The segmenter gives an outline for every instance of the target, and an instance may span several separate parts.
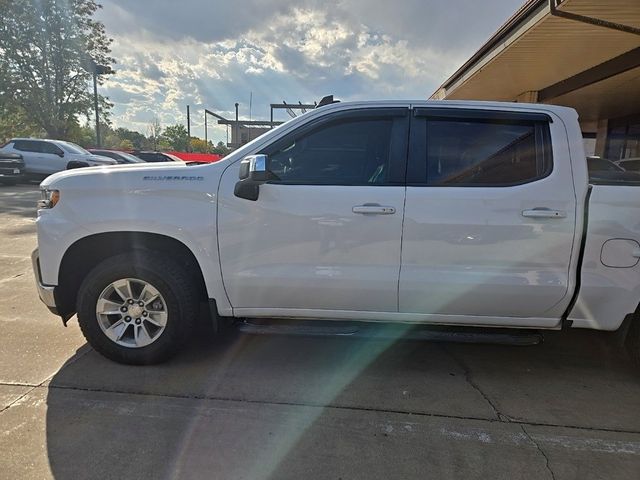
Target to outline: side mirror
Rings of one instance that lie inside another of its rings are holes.
[[[64,152],[61,150],[60,150],[56,152],[56,156],[57,155],[62,158],[64,157]]]
[[[236,184],[234,190],[235,196],[249,200],[256,201],[259,195],[259,185],[271,180],[276,180],[280,178],[269,170],[269,160],[266,154],[258,154],[245,157],[240,163],[239,180]]]

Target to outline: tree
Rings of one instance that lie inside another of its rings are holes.
[[[177,124],[166,127],[163,135],[172,149],[176,151],[187,151],[187,141],[188,137],[187,130],[185,126],[181,124]]]
[[[213,145],[211,141],[205,142],[204,140],[197,137],[191,137],[190,145],[193,152],[202,153],[208,153],[212,151]]]
[[[152,121],[148,126],[148,138],[152,145],[153,150],[158,150],[158,146],[162,135],[162,127],[160,122],[158,118],[154,117]]]
[[[151,148],[147,139],[144,135],[139,132],[120,127],[115,130],[115,135],[123,141],[126,140],[130,141],[133,146],[133,149],[144,150]]]
[[[219,143],[210,151],[213,153],[225,156],[231,152],[231,150],[221,141],[217,142]]]
[[[22,108],[12,105],[0,106],[0,145],[7,141],[13,137],[29,137],[42,135],[42,130],[30,120]]]
[[[70,131],[79,125],[78,117],[84,114],[89,117],[92,107],[93,96],[90,87],[92,76],[89,65],[96,64],[110,66],[115,60],[109,56],[111,39],[107,37],[103,24],[92,18],[97,9],[101,7],[93,0],[0,0],[0,84],[0,104],[8,104],[22,109],[28,120],[44,130],[48,136],[55,138],[68,138]],[[106,99],[100,98],[105,117],[110,105]]]
[[[118,148],[122,150],[132,150],[134,149],[134,145],[133,144],[130,140],[126,139],[123,139],[120,143],[120,144]]]
[[[95,129],[87,124],[83,126],[77,125],[73,125],[69,130],[66,137],[70,142],[76,143],[86,148],[90,148],[95,146],[96,140]]]

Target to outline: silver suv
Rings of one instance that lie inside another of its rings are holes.
[[[57,172],[72,168],[88,166],[115,165],[116,161],[110,158],[92,154],[80,146],[70,142],[56,140],[24,138],[16,138],[9,141],[0,151],[7,153],[18,153],[24,158],[25,172],[28,176],[42,178]]]

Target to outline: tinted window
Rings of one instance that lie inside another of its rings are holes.
[[[326,125],[298,137],[293,136],[286,145],[274,152],[266,152],[269,156],[271,169],[280,179],[280,183],[299,184],[362,185],[385,184],[389,176],[390,142],[393,120],[389,118],[376,120],[354,120],[338,122]]]
[[[151,152],[141,152],[135,155],[147,162],[160,162],[165,161],[164,157],[159,154],[158,154]]]
[[[120,156],[116,153],[111,151],[95,150],[90,151],[90,154],[108,157],[117,160],[121,160]]]
[[[51,154],[58,154],[62,153],[62,151],[59,147],[52,143],[48,142],[39,142],[40,144],[41,151],[42,153]]]
[[[529,182],[546,176],[551,171],[551,152],[548,128],[545,124],[532,122],[494,121],[455,119],[434,120],[426,121],[427,135],[427,184],[434,185],[504,186]]]
[[[621,172],[625,170],[612,162],[607,160],[595,157],[591,157],[587,159],[588,169],[590,173],[595,172],[601,172],[605,171],[614,172]]]
[[[89,152],[83,148],[76,144],[69,142],[59,142],[62,148],[66,151],[70,153],[79,154],[88,154],[91,152]]]
[[[620,164],[625,170],[638,171],[640,171],[640,160],[632,160],[630,161],[625,161]]]
[[[605,157],[615,161],[628,158],[634,158],[640,156],[640,118],[636,117],[632,118],[610,120],[605,153]]]
[[[28,152],[41,152],[40,144],[41,142],[26,140],[18,140],[14,142],[14,147],[16,150]]]
[[[142,163],[145,162],[141,159],[131,154],[126,153],[124,152],[120,152],[119,154],[120,156],[125,162],[130,163]]]

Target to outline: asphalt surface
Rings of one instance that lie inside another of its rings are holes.
[[[444,344],[414,341],[241,335],[233,332],[220,339],[200,334],[186,352],[167,364],[151,367],[126,367],[104,359],[85,344],[74,318],[67,328],[38,301],[28,255],[35,246],[35,204],[38,194],[35,186],[0,187],[0,429],[0,478],[113,479],[165,478],[260,479],[376,479],[405,478],[640,479],[640,375],[631,368],[611,334],[581,331],[548,334],[543,345],[531,347]]]

